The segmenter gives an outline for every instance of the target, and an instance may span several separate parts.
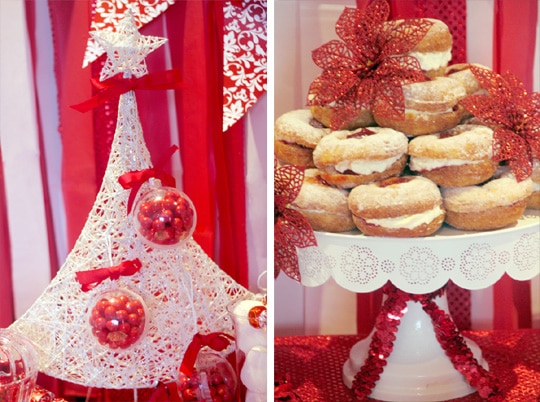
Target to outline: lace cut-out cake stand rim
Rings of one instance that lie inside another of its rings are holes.
[[[509,227],[483,232],[457,230],[445,225],[435,234],[429,237],[409,238],[375,237],[366,236],[358,232],[335,233],[325,232],[315,232],[318,246],[299,250],[299,264],[302,277],[302,284],[306,286],[320,286],[331,277],[342,287],[358,293],[375,291],[389,281],[401,290],[411,293],[420,294],[432,292],[443,287],[450,279],[464,289],[480,289],[493,285],[506,273],[515,280],[528,280],[540,273],[537,243],[540,243],[540,210],[526,210],[517,223]]]

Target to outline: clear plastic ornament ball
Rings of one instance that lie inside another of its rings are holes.
[[[88,323],[93,335],[100,344],[111,349],[124,349],[128,348],[137,342],[144,334],[146,326],[147,316],[147,308],[142,298],[132,291],[125,289],[116,289],[103,292],[97,295],[91,300],[90,305]]]
[[[0,329],[0,401],[21,402],[29,401],[36,383],[38,372],[38,355],[33,344],[25,337],[18,333],[9,329]]]
[[[188,240],[192,235],[196,225],[196,210],[190,198],[184,193],[176,188],[163,186],[152,186],[149,190],[139,196],[133,211],[133,221],[135,229],[144,241],[151,247],[155,247],[172,248],[180,246]]]
[[[238,383],[236,374],[231,364],[222,356],[213,352],[201,351],[198,356],[192,376],[187,376],[182,373],[180,374],[178,390],[183,401],[188,402],[229,402],[236,401],[238,397],[237,392]]]

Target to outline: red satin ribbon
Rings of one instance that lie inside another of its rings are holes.
[[[135,274],[142,268],[142,264],[138,258],[133,260],[123,261],[120,265],[104,268],[100,268],[87,271],[77,271],[76,274],[77,281],[81,284],[81,289],[86,292],[94,288],[106,279],[116,280],[121,276],[130,276]]]
[[[174,187],[176,186],[176,181],[173,176],[161,170],[160,167],[164,164],[166,160],[170,158],[174,152],[178,151],[178,146],[174,145],[169,149],[169,151],[160,162],[157,167],[145,169],[137,171],[128,172],[119,177],[118,181],[124,189],[132,189],[128,200],[127,211],[130,212],[136,195],[143,184],[151,178],[155,178],[160,180],[163,186]]]
[[[191,377],[198,354],[202,347],[207,346],[216,351],[223,351],[235,338],[225,333],[218,332],[205,335],[199,334],[200,333],[195,334],[184,355],[184,357],[180,366],[180,372],[184,373],[187,376]]]
[[[93,109],[107,101],[131,90],[139,89],[150,90],[158,90],[179,89],[183,86],[180,77],[180,72],[177,68],[165,71],[148,74],[138,78],[123,78],[122,73],[102,82],[94,78],[90,81],[99,91],[95,96],[81,103],[69,106],[80,112],[86,112]]]

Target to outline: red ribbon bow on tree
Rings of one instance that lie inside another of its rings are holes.
[[[195,334],[185,353],[181,364],[179,370],[187,376],[190,377],[192,376],[198,354],[202,347],[206,346],[216,351],[222,351],[229,346],[234,339],[235,338],[225,333],[216,332],[205,335],[198,333]]]
[[[523,83],[518,78],[509,72],[502,76],[488,69],[471,66],[471,70],[479,82],[490,95],[472,95],[462,100],[460,104],[484,123],[491,126],[495,126],[493,137],[493,161],[508,161],[509,165],[517,180],[521,181],[531,176],[533,168],[533,158],[540,159],[540,92],[527,93]]]
[[[130,276],[135,274],[142,268],[142,264],[138,258],[133,260],[124,261],[120,264],[115,266],[104,268],[100,268],[87,271],[77,271],[76,274],[77,281],[81,284],[81,289],[86,292],[94,288],[106,279],[116,280],[121,276]]]
[[[332,105],[334,112],[330,125],[331,129],[339,129],[356,117],[360,109],[375,110],[382,115],[398,119],[404,117],[404,99],[401,85],[426,80],[417,58],[407,55],[425,35],[432,25],[430,21],[419,19],[407,19],[400,22],[386,22],[390,12],[390,8],[386,0],[373,0],[364,11],[346,7],[336,23],[336,32],[341,40],[333,40],[312,51],[313,62],[324,70],[311,84],[308,96],[308,105]]]
[[[223,351],[235,338],[225,333],[217,332],[204,335],[196,332],[186,351],[179,369],[181,373],[189,377],[192,377],[198,354],[202,347],[206,346],[216,351]],[[179,394],[177,382],[173,381],[168,383],[164,383],[160,382],[152,394],[148,402],[159,402],[163,401],[172,402],[179,402],[183,401]]]
[[[304,216],[299,212],[288,207],[297,197],[302,185],[304,177],[304,167],[294,166],[287,166],[279,167],[275,158],[274,161],[274,273],[276,278],[281,270],[290,277],[297,281],[301,280],[298,263],[298,259],[296,247],[302,248],[310,246],[316,246],[317,242],[312,227]]]
[[[86,112],[96,107],[105,102],[131,90],[139,89],[150,90],[158,90],[179,89],[183,86],[180,77],[180,71],[176,69],[147,74],[138,78],[125,78],[119,74],[102,82],[94,78],[90,81],[99,91],[95,96],[81,103],[74,105],[69,107],[81,112]]]
[[[163,186],[174,187],[176,186],[176,181],[173,176],[159,169],[172,155],[179,147],[173,144],[163,159],[158,163],[158,167],[145,169],[137,171],[128,172],[119,177],[118,181],[124,189],[131,189],[131,191],[128,199],[127,210],[128,214],[131,211],[134,200],[141,186],[152,177],[160,180]]]

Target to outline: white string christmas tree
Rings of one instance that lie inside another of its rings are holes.
[[[122,389],[153,387],[160,382],[174,381],[178,375],[178,368],[187,347],[195,333],[222,332],[232,333],[232,324],[227,315],[227,305],[252,295],[219,268],[191,238],[181,246],[174,248],[150,247],[135,229],[127,208],[130,191],[120,186],[118,178],[126,173],[152,168],[150,156],[145,144],[134,92],[130,91],[120,96],[117,125],[108,163],[100,190],[84,227],[75,245],[56,276],[38,299],[25,314],[12,324],[11,328],[25,335],[35,343],[40,359],[40,371],[54,377],[91,387]],[[134,76],[138,78],[146,74],[145,56],[165,42],[162,38],[140,35],[129,12],[115,33],[92,33],[93,37],[106,49],[108,57],[101,80],[121,72],[126,77]],[[136,303],[127,304],[129,316],[125,321],[138,331],[131,342],[126,342],[125,335],[100,342],[96,332],[97,325],[91,317],[100,302],[103,291],[128,290],[142,300],[143,313],[136,309]],[[90,290],[83,291],[76,273],[121,265],[126,262],[138,262],[136,272],[105,279]],[[144,183],[138,194],[149,189],[150,183]]]

